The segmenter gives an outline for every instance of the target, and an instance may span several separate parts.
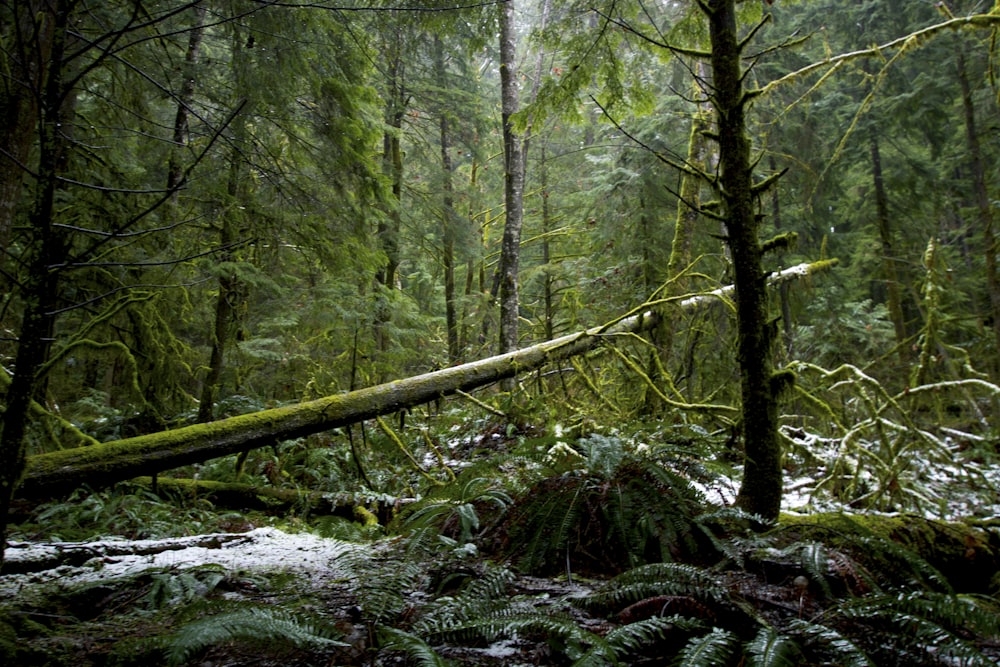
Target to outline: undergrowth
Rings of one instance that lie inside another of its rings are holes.
[[[774,527],[729,506],[733,495],[732,440],[694,425],[656,425],[571,436],[559,430],[495,427],[487,443],[464,434],[459,438],[395,426],[399,443],[374,442],[356,452],[365,467],[391,443],[401,475],[393,490],[415,489],[416,501],[391,507],[387,524],[308,515],[282,519],[287,527],[368,545],[337,557],[343,576],[325,583],[325,591],[279,589],[273,581],[237,581],[222,566],[148,572],[111,598],[98,588],[78,598],[115,606],[122,621],[143,625],[152,638],[116,647],[122,665],[146,655],[147,662],[182,664],[239,649],[275,656],[289,650],[288,666],[320,659],[338,664],[465,664],[688,665],[995,665],[1000,628],[999,582],[976,581],[996,571],[998,539],[985,528],[963,532],[946,524],[905,517],[821,519],[787,516]],[[139,487],[121,485],[105,492],[78,491],[68,499],[41,507],[35,523],[19,526],[13,536],[67,540],[114,534],[135,538],[208,532],[244,515],[221,511],[200,500],[158,497]],[[325,454],[319,442],[302,441],[275,448],[247,464],[273,461],[282,485],[307,481],[299,466],[316,465],[314,480],[343,481],[355,462],[343,453]],[[800,440],[788,461],[807,464]],[[494,658],[487,647],[503,647],[506,657]],[[861,391],[862,384],[835,391]],[[890,404],[880,415],[896,415]],[[411,456],[397,453],[401,442]]]

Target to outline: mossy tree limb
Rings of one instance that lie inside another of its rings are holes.
[[[257,448],[343,426],[431,401],[447,395],[465,392],[587,352],[620,334],[650,330],[659,322],[659,315],[647,310],[607,325],[572,334],[509,353],[359,390],[306,402],[148,435],[29,457],[17,495],[25,498],[60,495],[83,483],[97,487],[210,459]],[[779,282],[828,268],[830,261],[792,267],[772,276],[771,282]],[[684,299],[677,307],[694,308],[711,302],[720,295]]]

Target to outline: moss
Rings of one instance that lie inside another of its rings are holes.
[[[770,381],[772,395],[778,400],[782,400],[788,396],[794,386],[796,379],[796,375],[794,371],[787,369],[783,369],[772,374]]]
[[[5,615],[0,616],[0,664],[9,665],[17,664],[17,634]]]
[[[377,516],[366,508],[363,506],[359,505],[354,507],[354,512],[355,518],[367,528],[373,528],[379,526],[379,521]]]
[[[777,250],[789,250],[795,247],[798,237],[797,233],[793,232],[789,232],[777,235],[768,240],[764,241],[761,246],[762,253],[765,253]]]
[[[29,615],[0,610],[0,665],[48,664],[48,657],[36,647],[32,647],[27,640],[32,638],[47,637],[52,634],[48,627],[31,619]]]
[[[844,547],[857,543],[857,538],[872,537],[889,540],[909,549],[940,571],[958,592],[989,592],[993,579],[1000,568],[1000,533],[960,522],[952,522],[907,515],[890,516],[870,514],[823,513],[803,516],[782,515],[777,530],[793,532],[800,539],[815,539],[833,547]]]

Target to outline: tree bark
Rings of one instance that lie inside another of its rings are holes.
[[[442,259],[444,275],[447,347],[449,362],[452,366],[459,362],[461,357],[455,274],[455,243],[457,215],[454,209],[453,165],[451,157],[451,134],[448,105],[443,103],[438,111],[439,115],[439,132],[442,178],[441,218],[442,226]],[[439,90],[444,94],[448,85],[445,64],[443,43],[438,36],[434,39],[434,58]]]
[[[768,297],[759,236],[760,222],[755,209],[755,193],[745,113],[751,97],[743,89],[742,50],[738,37],[735,0],[712,0],[702,5],[709,18],[713,88],[712,100],[716,118],[720,165],[719,185],[733,265],[738,332],[737,351],[741,377],[742,425],[745,446],[743,479],[736,502],[742,509],[770,520],[778,518],[782,494],[781,448],[778,436],[778,399],[781,381],[787,382],[791,375],[774,373],[772,355],[772,329],[769,319]]]
[[[194,100],[196,85],[196,68],[200,58],[201,46],[207,9],[207,5],[200,5],[194,8],[195,15],[193,24],[190,30],[183,69],[183,79],[179,93],[173,131],[166,186],[168,190],[175,190],[172,195],[172,202],[176,203],[184,171],[181,155],[181,150],[189,144],[189,122],[190,108]]]
[[[518,109],[518,86],[516,74],[516,44],[514,10],[514,0],[499,4],[500,20],[501,92],[503,136],[505,167],[505,221],[500,260],[500,353],[516,350],[518,345],[520,239],[523,220],[523,206],[524,166],[521,142],[513,127],[512,118]]]
[[[614,324],[571,334],[517,351],[355,391],[303,403],[108,443],[37,455],[29,457],[18,495],[27,498],[62,494],[83,483],[97,487],[210,459],[274,444],[281,441],[313,434],[414,406],[462,391],[467,391],[592,350],[613,334],[648,330],[659,322],[659,316],[649,311],[623,319]],[[773,276],[770,282],[778,283],[829,269],[834,261],[798,265]],[[689,298],[676,304],[681,309],[696,308],[712,302],[732,291],[732,287],[724,287],[702,296]]]
[[[197,418],[197,422],[210,422],[214,417],[214,406],[218,396],[225,363],[225,355],[234,319],[235,305],[239,302],[241,287],[239,280],[234,274],[219,276],[214,321],[212,331],[211,350],[208,368],[202,387]],[[233,244],[235,238],[228,212],[224,213],[220,235],[220,245],[224,248]],[[231,253],[226,252],[220,258],[223,262],[232,260]]]
[[[210,422],[214,417],[214,407],[219,395],[227,347],[233,331],[237,307],[243,299],[244,284],[236,274],[231,271],[219,276],[214,320],[211,335],[211,350],[207,373],[202,386],[197,417],[198,422]],[[245,174],[243,152],[246,148],[248,133],[246,122],[242,119],[236,119],[233,125],[234,137],[230,156],[226,205],[220,216],[219,242],[222,249],[221,262],[231,262],[235,258],[229,248],[237,242],[237,234],[234,218],[238,217],[246,195],[244,186]],[[242,58],[245,38],[235,21],[232,25],[232,68],[237,99],[244,98],[249,88]]]
[[[889,210],[888,197],[884,181],[877,130],[873,127],[870,132],[870,150],[872,165],[872,173],[876,207],[876,220],[882,248],[882,261],[885,278],[887,305],[893,325],[900,356],[904,362],[910,357],[903,344],[907,338],[902,302],[897,261],[895,255]]]
[[[44,11],[46,3],[39,0],[31,0],[26,2],[12,3],[7,11],[11,13],[10,24],[0,30],[0,34],[12,48],[9,58],[8,84],[0,97],[0,140],[4,153],[0,158],[0,259],[8,245],[10,232],[17,206],[21,199],[24,179],[31,147],[36,137],[36,129],[39,117],[39,103],[51,54],[54,23],[52,12]]]
[[[390,46],[385,116],[386,128],[383,137],[382,169],[390,183],[392,196],[384,216],[379,219],[376,234],[381,249],[385,256],[384,263],[375,274],[376,282],[380,289],[376,294],[376,302],[373,325],[376,348],[381,352],[389,351],[392,339],[388,329],[391,319],[390,292],[395,289],[400,260],[399,251],[399,236],[401,225],[401,204],[403,180],[403,155],[401,145],[402,124],[407,104],[405,81],[405,67],[403,51],[404,36],[397,34],[396,39]]]
[[[31,406],[41,379],[41,371],[49,357],[55,314],[59,309],[58,298],[60,275],[59,268],[65,261],[69,248],[64,233],[54,226],[60,174],[64,171],[68,148],[68,126],[62,127],[72,103],[72,95],[63,88],[64,60],[71,4],[59,2],[44,20],[53,22],[49,70],[44,86],[40,91],[39,160],[33,205],[29,220],[27,262],[29,274],[22,291],[25,307],[19,334],[13,376],[6,393],[5,409],[0,424],[0,569],[3,563],[3,547],[6,543],[7,519],[10,503],[25,465],[26,444],[25,439]]]
[[[1000,379],[1000,330],[1000,277],[997,265],[997,252],[998,248],[995,235],[993,207],[988,193],[986,171],[982,155],[975,114],[975,109],[965,60],[964,47],[959,46],[957,58],[958,76],[962,98],[968,155],[979,225],[983,240],[983,247],[985,263],[985,278],[990,302],[996,359],[989,369],[994,382]]]

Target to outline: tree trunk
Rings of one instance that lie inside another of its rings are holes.
[[[17,207],[22,195],[24,177],[39,117],[39,102],[51,54],[54,24],[53,13],[43,9],[48,4],[39,0],[30,0],[25,2],[13,3],[9,11],[14,15],[10,24],[0,29],[0,38],[13,47],[13,53],[8,52],[8,82],[0,99],[0,140],[4,153],[0,160],[0,259],[8,245],[10,232]]]
[[[377,236],[381,249],[385,256],[384,265],[376,272],[376,280],[381,292],[376,294],[376,303],[373,326],[376,347],[381,353],[389,350],[392,341],[387,327],[391,320],[391,301],[389,293],[395,289],[399,264],[399,236],[401,225],[401,203],[403,179],[403,157],[401,145],[402,123],[407,103],[404,81],[405,68],[402,52],[402,37],[398,35],[389,58],[389,79],[385,118],[387,128],[383,135],[382,168],[391,185],[392,197],[385,215],[378,220]]]
[[[750,99],[743,89],[742,53],[738,37],[735,0],[712,0],[703,5],[709,20],[713,85],[712,100],[716,116],[720,165],[719,183],[733,264],[738,332],[737,351],[741,378],[742,426],[745,445],[744,476],[736,502],[742,509],[767,519],[776,519],[779,513],[782,494],[781,448],[778,436],[778,398],[781,382],[789,379],[790,375],[774,373],[772,358],[772,329],[768,319],[768,298],[759,233],[760,222],[756,215],[752,170],[745,114]]]
[[[457,392],[475,389],[594,349],[617,333],[645,331],[657,324],[660,316],[648,311],[625,319],[611,326],[597,327],[565,336],[520,350],[376,386],[303,403],[113,442],[31,456],[28,461],[18,495],[27,498],[63,494],[84,483],[97,487],[194,463],[328,430],[431,401]],[[793,267],[773,276],[770,282],[779,283],[827,269],[835,263],[827,261]],[[677,305],[683,310],[713,303],[733,290],[726,286],[703,296],[686,299]]]
[[[993,225],[994,217],[992,205],[988,192],[986,172],[979,140],[971,87],[968,76],[963,48],[959,46],[957,67],[963,105],[966,136],[969,153],[969,165],[973,182],[973,188],[983,242],[987,291],[990,299],[992,325],[994,334],[996,357],[989,370],[994,381],[1000,380],[1000,318],[1000,281],[996,258],[998,249]]]
[[[231,274],[219,277],[209,365],[202,387],[197,418],[198,423],[210,422],[214,417],[214,404],[218,397],[221,379],[225,364],[225,355],[234,320],[235,305],[240,301],[241,284],[238,278]],[[232,222],[229,217],[230,213],[224,213],[220,235],[220,243],[223,248],[231,246],[235,239]],[[225,252],[220,257],[221,261],[231,261],[232,257],[231,253]],[[234,154],[233,159],[238,159]]]
[[[451,145],[448,104],[442,104],[439,110],[439,131],[442,177],[442,190],[441,211],[443,251],[442,256],[444,272],[447,346],[449,363],[453,365],[459,362],[461,354],[460,350],[458,312],[456,302],[457,298],[455,280],[455,228],[457,217],[454,208],[453,166],[450,153]],[[447,79],[445,67],[443,42],[435,36],[434,45],[434,57],[439,89],[443,95],[447,88]]]
[[[244,287],[241,280],[232,271],[219,276],[214,320],[211,337],[211,350],[207,373],[202,386],[197,421],[203,423],[211,421],[214,417],[214,407],[219,394],[227,347],[234,328],[236,308],[242,300]],[[236,119],[233,125],[234,134],[229,166],[227,189],[227,202],[221,214],[221,227],[219,231],[219,241],[221,250],[220,263],[232,262],[234,257],[229,249],[238,241],[234,218],[245,204],[243,152],[246,148],[248,132],[244,119]],[[237,99],[243,99],[249,90],[242,59],[245,38],[237,24],[232,23],[232,67]]]
[[[61,265],[65,262],[69,248],[64,233],[55,226],[56,206],[61,172],[66,168],[69,123],[63,128],[68,109],[72,108],[72,96],[64,88],[63,71],[70,10],[69,3],[56,3],[52,13],[42,20],[52,22],[51,59],[44,88],[40,91],[40,126],[39,158],[33,207],[29,219],[27,263],[29,274],[22,291],[25,307],[19,334],[13,376],[7,390],[0,434],[0,569],[3,563],[3,548],[6,543],[7,519],[10,503],[25,465],[26,444],[25,439],[31,406],[41,379],[40,372],[49,357],[55,313],[59,310],[58,296]]]
[[[881,242],[883,270],[885,276],[887,305],[893,325],[900,356],[904,362],[910,357],[903,344],[907,338],[897,263],[894,248],[887,194],[883,176],[879,143],[876,129],[872,127],[870,134],[870,149],[872,165],[872,173],[876,207],[876,220]]]
[[[543,236],[542,259],[544,267],[543,295],[545,340],[552,340],[555,336],[555,294],[556,286],[555,271],[551,264],[553,262],[550,235],[552,228],[552,219],[549,202],[549,192],[547,156],[547,144],[543,143],[540,153],[539,169],[542,204],[542,228]]]
[[[173,131],[166,186],[168,190],[180,189],[184,170],[180,151],[189,144],[189,122],[190,108],[194,100],[196,78],[196,69],[199,59],[207,9],[207,5],[200,5],[194,8],[195,16],[188,38],[188,46],[183,67],[183,79],[179,93]],[[172,202],[176,203],[179,192],[175,191],[172,195]]]
[[[518,342],[519,297],[518,289],[519,277],[520,242],[523,219],[523,205],[524,165],[521,142],[513,127],[512,118],[518,109],[518,84],[516,74],[516,41],[514,19],[514,0],[500,4],[500,62],[503,136],[505,167],[505,221],[500,260],[500,353],[517,350]]]

